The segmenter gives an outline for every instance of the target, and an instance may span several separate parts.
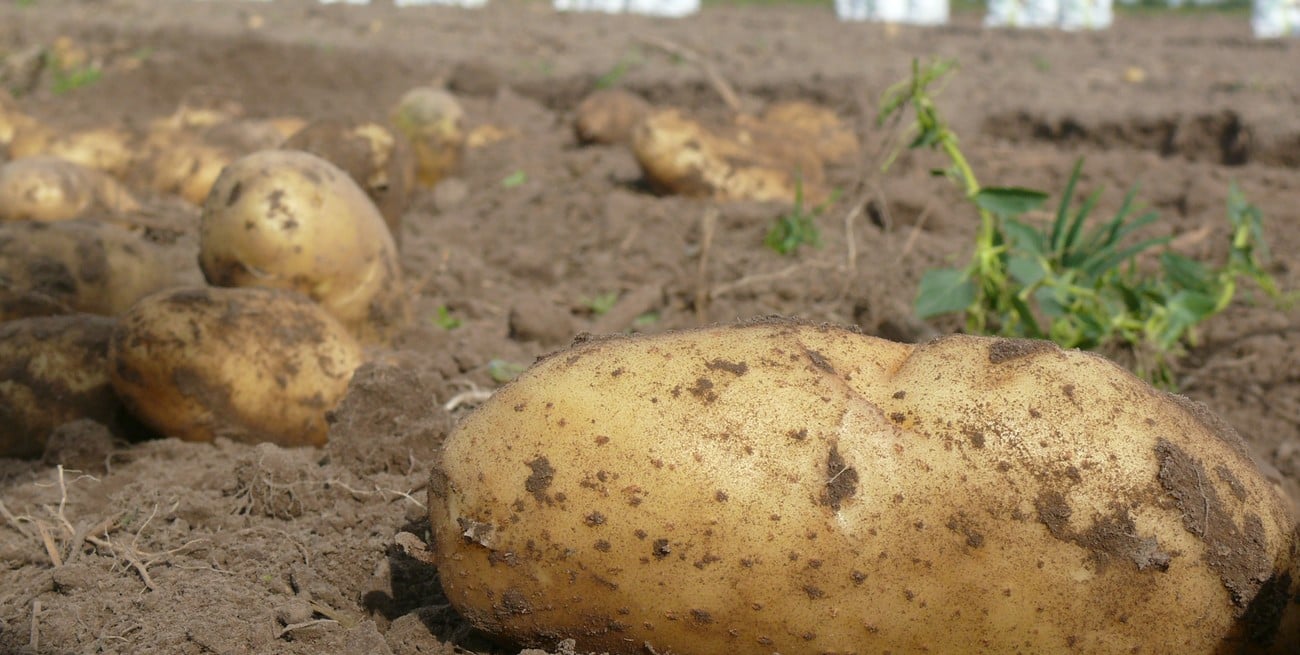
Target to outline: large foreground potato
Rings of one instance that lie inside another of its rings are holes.
[[[200,234],[200,265],[209,282],[218,286],[251,286],[290,289],[304,293],[321,304],[366,343],[386,341],[406,325],[408,308],[394,239],[374,204],[346,172],[309,152],[287,151],[262,151],[237,160],[222,172],[203,206]]]
[[[590,341],[544,359],[467,417],[446,441],[429,490],[434,549],[442,585],[454,607],[479,627],[526,643],[548,645],[574,637],[580,652],[788,655],[834,653],[1226,653],[1271,640],[1278,652],[1297,652],[1294,633],[1279,634],[1279,622],[1294,593],[1292,516],[1280,493],[1264,479],[1235,433],[1194,403],[1154,390],[1106,359],[1037,342],[954,336],[914,347],[832,327],[771,321],[645,337]]]
[[[13,320],[0,325],[0,457],[33,457],[41,455],[51,432],[62,424],[86,417],[114,427],[126,414],[110,386],[107,363],[108,343],[115,325],[115,319],[83,314]]]
[[[0,321],[26,316],[57,313],[59,306],[82,312],[107,315],[118,315],[143,296],[165,288],[202,283],[203,279],[193,252],[179,245],[169,246],[153,243],[131,230],[111,223],[89,220],[71,220],[52,223],[24,222],[0,224]]]
[[[141,300],[122,317],[109,345],[110,374],[114,389],[137,417],[164,435],[192,441],[208,441],[220,435],[244,442],[270,442],[286,446],[324,444],[327,433],[326,414],[342,399],[353,372],[362,362],[361,347],[334,318],[300,294],[281,290],[192,288],[162,292]]]

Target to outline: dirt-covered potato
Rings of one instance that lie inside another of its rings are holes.
[[[113,388],[136,417],[162,434],[192,441],[210,441],[219,435],[243,442],[270,442],[284,446],[324,444],[327,433],[326,414],[342,399],[353,372],[362,362],[362,349],[356,340],[321,307],[295,292],[271,289],[188,288],[165,291],[142,299],[121,317],[109,346],[109,367]]]
[[[253,286],[292,289],[304,293],[321,304],[365,343],[384,342],[405,327],[409,311],[394,239],[377,208],[346,172],[307,151],[261,151],[235,161],[220,174],[203,207],[200,231],[200,265],[208,281],[216,286]]]
[[[192,251],[180,245],[161,245],[147,240],[136,232],[114,224],[90,220],[72,220],[52,223],[20,222],[0,224],[0,320],[57,313],[63,307],[75,311],[106,315],[119,315],[142,296],[173,286],[201,284],[203,279]]]
[[[811,151],[790,146],[778,148],[751,141],[745,142],[711,130],[674,108],[652,111],[632,132],[632,149],[649,183],[660,191],[688,196],[711,197],[722,200],[754,200],[793,203],[801,185],[804,200],[816,202],[826,197],[822,163]]]
[[[359,123],[330,119],[310,123],[287,140],[282,147],[288,150],[300,150],[318,155],[347,172],[368,195],[380,211],[395,239],[400,242],[402,216],[409,204],[414,180],[414,161],[407,141],[396,137],[389,129],[377,123],[367,122]]]
[[[1233,430],[1191,401],[1154,390],[1110,361],[1043,342],[952,336],[915,346],[889,342],[836,327],[769,321],[652,336],[589,341],[545,358],[466,418],[445,442],[429,491],[434,554],[448,600],[479,628],[534,645],[572,637],[581,652],[789,655],[832,653],[1228,653],[1271,641],[1279,652],[1292,652],[1298,635],[1278,633],[1283,612],[1294,612],[1294,521],[1280,492],[1266,481]]]
[[[393,112],[392,121],[398,132],[409,140],[416,164],[416,178],[419,183],[429,187],[446,177],[458,166],[465,150],[464,111],[459,102],[452,94],[444,90],[430,87],[418,87],[407,92],[400,100]]]
[[[49,434],[62,424],[79,419],[91,419],[108,426],[116,426],[126,415],[110,385],[107,364],[108,343],[115,325],[115,319],[85,314],[72,314],[10,321],[0,325],[0,457],[36,457],[42,455]]]
[[[575,134],[580,143],[611,144],[630,144],[632,131],[636,125],[640,123],[651,110],[650,104],[640,96],[622,89],[603,89],[590,94],[577,107],[574,122]]]
[[[139,137],[122,128],[114,127],[104,127],[70,131],[60,131],[48,126],[33,123],[26,128],[17,131],[9,146],[10,158],[15,159],[44,156],[57,157],[117,177],[123,176],[129,172],[139,151]]]
[[[111,214],[118,214],[139,210],[139,205],[129,191],[106,174],[57,157],[41,156],[13,160],[0,166],[0,221],[60,221],[84,216],[93,211]]]

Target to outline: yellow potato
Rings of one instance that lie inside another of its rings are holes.
[[[110,386],[107,366],[107,346],[115,324],[115,319],[83,314],[72,315],[30,318],[0,324],[0,457],[36,457],[41,455],[51,432],[60,425],[78,419],[87,418],[115,427],[126,413]]]
[[[755,119],[747,115],[738,116],[736,122],[741,128],[757,130],[768,142],[785,143],[797,143],[812,150],[821,161],[829,163],[845,163],[853,161],[859,155],[861,148],[856,134],[851,125],[845,125],[835,112],[827,108],[803,101],[787,101],[773,104],[764,111],[761,119]]]
[[[209,441],[219,436],[246,442],[269,442],[285,446],[325,444],[327,434],[326,414],[342,399],[353,372],[362,362],[362,348],[335,319],[305,297],[293,292],[268,289],[185,288],[162,292],[138,301],[120,320],[108,348],[112,386],[134,415],[161,434],[191,441]]]
[[[55,157],[118,177],[125,175],[130,171],[139,148],[139,138],[124,129],[113,127],[104,127],[64,132],[34,123],[28,127],[17,131],[9,146],[10,157],[14,159],[43,156]]]
[[[356,123],[337,120],[319,120],[308,125],[288,139],[283,145],[283,149],[308,151],[329,161],[348,173],[367,194],[382,214],[394,238],[400,243],[401,219],[410,201],[410,195],[414,180],[414,161],[408,145],[404,139],[398,139],[384,126],[374,123]]]
[[[579,652],[792,655],[832,653],[1229,653],[1271,639],[1276,652],[1294,652],[1295,632],[1279,634],[1282,613],[1294,611],[1294,520],[1281,493],[1264,478],[1235,433],[1197,404],[1155,390],[1105,359],[1041,342],[953,336],[917,346],[893,343],[836,327],[771,320],[652,336],[591,340],[541,360],[464,420],[445,441],[429,490],[433,553],[448,600],[472,623],[494,634],[543,647],[573,637]]]
[[[124,187],[103,173],[57,157],[40,156],[14,160],[0,165],[0,222],[13,221],[62,221],[85,216],[93,212],[107,212],[110,216],[139,210],[139,204]]]
[[[192,251],[179,245],[171,246],[153,243],[132,230],[110,223],[86,220],[71,220],[53,223],[23,222],[0,224],[0,318],[6,320],[25,316],[58,313],[62,309],[104,315],[119,315],[141,297],[168,287],[203,283],[203,279]]]
[[[395,242],[377,208],[346,172],[311,153],[285,150],[254,153],[233,162],[221,173],[203,207],[200,231],[200,265],[210,283],[219,286],[256,286],[297,290],[316,300],[365,343],[385,342],[406,326],[409,313]]]
[[[464,110],[453,95],[444,90],[427,87],[418,87],[407,92],[400,100],[393,112],[392,121],[398,132],[406,137],[411,144],[416,164],[416,178],[419,183],[428,186],[433,186],[457,168],[465,150]]]
[[[801,186],[804,200],[817,203],[828,195],[822,187],[824,175],[820,161],[808,151],[796,147],[781,151],[735,137],[743,134],[728,136],[714,133],[700,123],[686,116],[679,110],[671,108],[652,112],[632,131],[632,148],[646,178],[658,190],[687,196],[710,197],[722,200],[753,200],[793,203]]]

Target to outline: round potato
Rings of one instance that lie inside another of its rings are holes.
[[[218,286],[257,286],[297,290],[316,300],[365,343],[385,342],[406,326],[409,312],[394,240],[376,207],[348,174],[318,156],[299,151],[262,151],[234,161],[219,177],[203,207],[200,232],[200,265],[209,282]]]
[[[789,655],[832,653],[1224,653],[1270,642],[1289,653],[1297,635],[1278,635],[1282,612],[1293,611],[1294,520],[1280,492],[1266,481],[1233,431],[1189,401],[1154,390],[1110,361],[1046,343],[953,335],[917,346],[893,343],[836,327],[765,321],[654,336],[590,341],[545,358],[465,419],[444,443],[429,496],[434,556],[449,601],[477,627],[532,645],[573,637],[582,652]]]
[[[409,91],[402,97],[394,110],[392,119],[396,129],[410,141],[416,164],[416,181],[426,186],[433,186],[446,177],[458,166],[465,150],[464,110],[454,96],[445,90],[428,87],[419,87]]]
[[[191,250],[179,245],[168,246],[151,242],[129,229],[101,221],[73,220],[53,223],[23,222],[0,224],[0,320],[57,312],[59,307],[92,314],[119,315],[142,296],[173,286],[200,284],[204,281]]]
[[[688,196],[711,197],[721,200],[752,200],[793,203],[802,192],[802,199],[816,203],[827,196],[822,187],[824,176],[821,162],[807,150],[791,147],[780,149],[765,147],[752,141],[743,141],[716,134],[678,110],[670,108],[651,112],[632,132],[632,149],[649,183],[660,191]]]
[[[364,190],[382,214],[395,240],[400,244],[401,224],[402,216],[409,204],[411,191],[414,181],[414,161],[405,139],[398,139],[385,127],[376,123],[355,123],[328,119],[313,122],[292,136],[283,145],[283,149],[306,151],[321,157],[341,168]]]
[[[645,117],[651,110],[650,104],[640,96],[622,89],[603,89],[590,94],[578,105],[574,122],[575,134],[580,143],[609,144],[626,144],[631,142],[632,131]]]
[[[58,157],[40,156],[13,160],[0,166],[0,221],[61,221],[84,216],[94,211],[118,214],[139,210],[139,205],[127,190],[106,174]]]
[[[299,293],[270,289],[189,288],[165,291],[140,300],[121,319],[108,347],[112,386],[134,415],[161,434],[191,441],[209,441],[219,436],[245,442],[267,442],[288,446],[324,444],[327,436],[326,414],[341,401],[353,372],[363,362],[361,346],[335,319]]]
[[[110,386],[107,363],[108,343],[115,325],[115,319],[84,314],[74,314],[10,321],[0,325],[0,457],[38,457],[43,453],[47,438],[56,427],[77,419],[91,419],[108,426],[116,426],[127,414]]]

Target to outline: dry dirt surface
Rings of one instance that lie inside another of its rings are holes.
[[[837,23],[828,8],[718,7],[684,21],[556,14],[543,4],[494,1],[484,10],[148,0],[43,1],[0,5],[0,51],[23,110],[57,125],[144,124],[196,96],[234,99],[252,116],[381,117],[408,87],[442,81],[464,100],[471,126],[497,125],[507,138],[471,151],[458,176],[420,194],[404,219],[403,266],[417,286],[417,322],[394,353],[359,371],[322,450],[156,440],[114,444],[96,424],[69,424],[43,461],[0,460],[0,653],[516,653],[469,628],[447,607],[432,569],[412,558],[395,537],[401,531],[427,538],[425,487],[437,445],[479,391],[582,332],[656,331],[777,313],[836,322],[895,339],[918,340],[959,326],[951,321],[920,323],[908,309],[923,270],[966,260],[976,224],[953,188],[927,171],[941,162],[928,153],[904,156],[887,174],[878,170],[894,132],[874,126],[876,99],[889,84],[906,76],[913,56],[955,56],[963,67],[939,98],[983,182],[1060,190],[1076,157],[1087,156],[1084,188],[1104,187],[1102,210],[1113,210],[1133,183],[1185,251],[1212,259],[1225,255],[1225,199],[1232,180],[1263,210],[1273,257],[1270,270],[1287,289],[1300,284],[1300,42],[1255,42],[1244,16],[1121,18],[1113,30],[1095,34],[987,31],[976,14],[959,14],[951,27],[916,29]],[[604,76],[652,101],[720,114],[726,108],[699,67],[648,45],[666,40],[696,51],[736,87],[746,108],[795,97],[826,103],[857,122],[865,148],[860,164],[827,172],[844,196],[819,218],[823,244],[784,258],[763,246],[765,232],[784,207],[657,196],[646,189],[632,155],[618,146],[578,147],[571,129],[574,107]],[[1288,485],[1300,480],[1300,311],[1243,301],[1208,323],[1182,370],[1185,392],[1228,419]],[[64,35],[102,61],[102,78],[69,90],[56,89],[31,58]],[[435,321],[440,306],[461,323],[452,330]]]

